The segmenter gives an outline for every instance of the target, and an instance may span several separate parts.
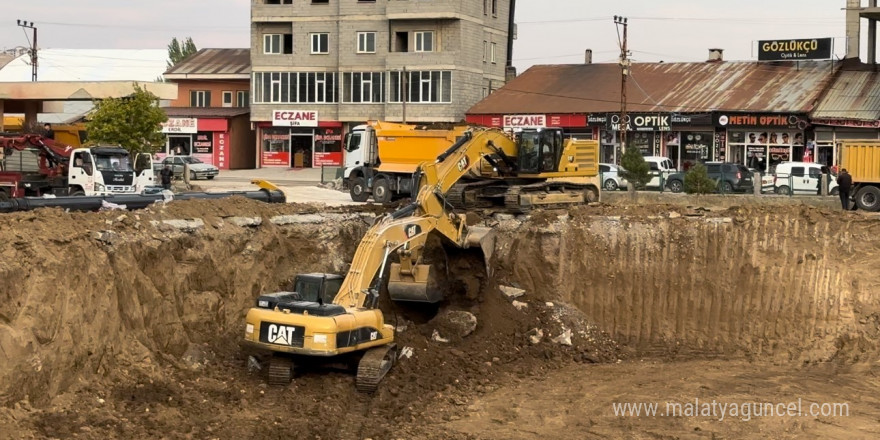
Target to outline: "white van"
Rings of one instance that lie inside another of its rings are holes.
[[[814,195],[821,194],[820,190],[821,174],[829,174],[829,194],[834,195],[838,194],[838,186],[836,182],[836,177],[827,166],[810,162],[785,162],[776,165],[774,176],[774,192],[777,194],[788,195],[791,189],[792,194],[809,194]]]
[[[643,158],[649,165],[652,178],[647,184],[646,187],[655,188],[659,188],[661,185],[661,176],[664,183],[671,173],[672,174],[677,172],[671,159],[660,156],[647,156]]]

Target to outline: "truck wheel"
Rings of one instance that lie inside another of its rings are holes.
[[[781,195],[789,195],[790,191],[788,186],[780,186],[775,189],[776,194]]]
[[[392,194],[390,189],[388,180],[385,178],[377,178],[374,182],[372,190],[374,200],[378,203],[387,204],[391,202],[392,198]]]
[[[350,195],[352,200],[356,202],[366,202],[369,198],[369,194],[366,190],[366,180],[362,177],[355,177],[350,180]]]
[[[683,183],[679,180],[672,180],[668,182],[667,186],[671,192],[676,193],[681,193],[683,190]]]
[[[197,180],[197,177],[195,172],[190,172],[190,180],[192,181]]]
[[[84,191],[80,189],[75,189],[77,190],[73,190],[70,194],[72,196],[85,196],[85,192]]]
[[[9,196],[4,190],[0,190],[0,201],[4,201],[9,200],[10,197]]]
[[[880,189],[873,186],[865,186],[859,190],[856,196],[856,204],[858,208],[866,211],[873,212],[880,210]]]
[[[838,196],[839,194],[839,189],[837,186],[830,191],[830,195],[833,196]]]

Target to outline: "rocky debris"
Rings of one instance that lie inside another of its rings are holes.
[[[437,329],[434,329],[432,335],[431,339],[437,342],[445,343],[449,343],[449,339],[445,338],[442,337]]]
[[[122,239],[119,234],[113,231],[92,231],[92,237],[96,240],[107,245],[114,245]]]
[[[541,329],[537,328],[533,328],[533,329],[529,331],[529,342],[534,345],[540,343],[542,340],[544,335],[544,331]]]
[[[499,288],[502,294],[506,296],[507,298],[513,300],[522,296],[527,292],[523,289],[510,286],[501,285]]]
[[[199,370],[204,368],[208,365],[210,356],[209,352],[202,346],[191,344],[182,357],[182,361],[190,368],[195,370]]]
[[[477,328],[477,318],[471,312],[456,310],[444,311],[432,320],[432,324],[447,333],[463,338],[471,334]]]
[[[518,310],[521,311],[528,306],[528,304],[524,302],[516,301],[518,300],[513,300],[511,304]]]
[[[321,183],[317,185],[318,187],[328,189],[336,190],[340,191],[344,190],[343,178],[338,178],[331,181]]]
[[[253,227],[260,226],[263,220],[262,217],[241,217],[237,216],[235,217],[231,217],[226,220],[237,226],[242,227]]]
[[[552,342],[559,344],[568,346],[572,346],[572,342],[571,337],[572,337],[572,333],[571,329],[564,329],[564,331],[559,335],[551,339],[551,343]]]
[[[302,224],[318,224],[325,221],[325,217],[317,214],[296,214],[292,215],[282,215],[271,217],[270,222],[277,225]]]
[[[205,225],[203,220],[199,218],[193,219],[174,219],[157,221],[159,220],[152,220],[150,223],[161,230],[163,227],[168,227],[185,232],[194,232],[203,228]]]

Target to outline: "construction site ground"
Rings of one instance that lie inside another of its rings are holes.
[[[395,326],[403,355],[374,395],[359,394],[350,371],[316,369],[297,372],[290,387],[268,387],[264,369],[250,361],[239,347],[245,314],[261,292],[287,289],[295,273],[311,272],[344,273],[363,233],[385,209],[372,205],[329,206],[316,203],[264,204],[243,198],[179,201],[134,212],[67,213],[57,209],[0,215],[0,439],[119,439],[142,438],[187,439],[369,439],[732,438],[877,438],[880,434],[880,305],[876,266],[880,224],[872,215],[768,197],[766,203],[730,203],[731,197],[680,198],[646,202],[624,194],[600,204],[563,211],[537,211],[527,216],[470,214],[471,223],[492,226],[499,232],[489,274],[473,252],[452,252],[445,269],[459,291],[438,310],[381,302],[387,321]],[[668,403],[712,403],[726,404],[799,402],[804,413],[812,404],[847,403],[847,415],[782,415],[662,414]],[[477,318],[477,328],[465,337],[448,317],[450,311],[467,311]],[[660,404],[656,416],[615,414],[615,404]]]

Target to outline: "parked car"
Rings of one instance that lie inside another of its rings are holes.
[[[772,172],[765,172],[761,170],[754,168],[748,168],[749,172],[754,176],[756,172],[760,175],[761,193],[770,192],[774,192],[774,186],[775,178]]]
[[[197,158],[190,156],[168,156],[160,163],[156,165],[156,173],[167,165],[171,165],[174,177],[179,178],[183,177],[185,163],[189,165],[190,179],[195,180],[202,178],[212,179],[219,174],[219,168],[205,163]]]
[[[787,195],[792,194],[821,194],[820,190],[821,174],[828,174],[829,188],[829,194],[833,195],[837,195],[839,191],[836,181],[836,174],[828,167],[821,164],[809,162],[786,162],[775,165],[774,192],[777,194]]]
[[[653,188],[661,188],[661,181],[665,182],[671,174],[676,173],[677,171],[671,159],[660,156],[647,156],[643,158],[649,165],[652,178],[646,185],[646,187]]]
[[[718,182],[717,190],[722,193],[745,192],[750,192],[754,190],[754,184],[751,171],[743,165],[733,163],[717,162],[706,162],[705,165],[708,177]],[[684,188],[684,177],[686,173],[673,173],[667,179],[666,188],[675,193],[683,192]]]
[[[623,168],[617,165],[613,164],[600,163],[599,168],[601,175],[603,189],[607,191],[614,191],[619,189],[628,188],[628,182],[620,174],[621,171],[625,171]]]

